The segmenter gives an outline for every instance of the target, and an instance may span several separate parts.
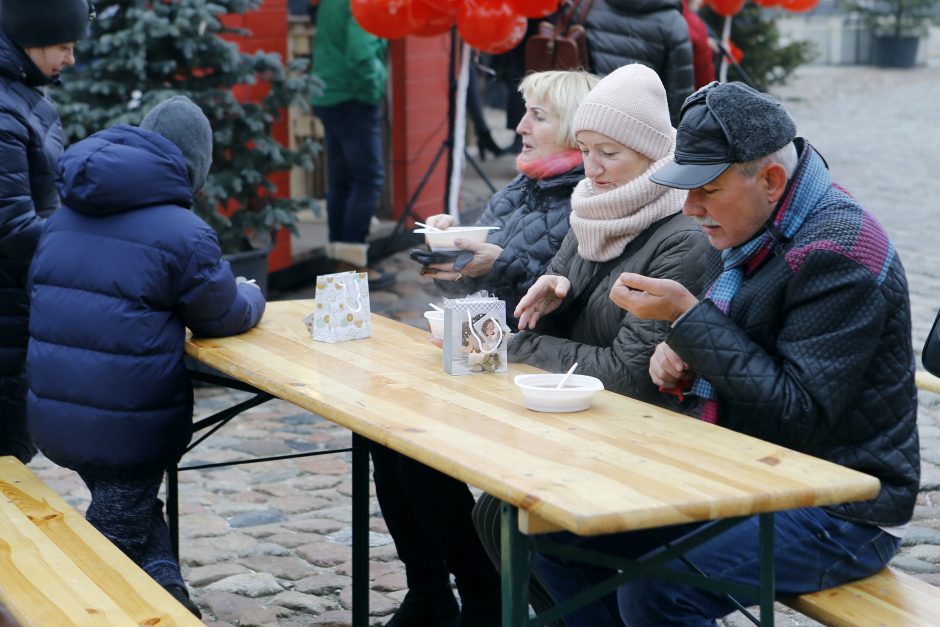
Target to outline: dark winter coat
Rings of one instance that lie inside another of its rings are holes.
[[[794,202],[806,202],[815,208],[795,236],[749,276],[733,300],[727,317],[709,300],[702,301],[677,322],[667,342],[693,370],[710,382],[717,392],[720,425],[873,475],[881,481],[881,493],[873,500],[827,507],[833,514],[855,521],[890,526],[906,523],[911,517],[918,489],[920,464],[916,419],[917,410],[909,299],[905,272],[890,239],[877,220],[831,181],[821,156],[799,139],[802,154],[793,185]]]
[[[677,126],[682,103],[693,91],[694,78],[692,60],[692,50],[688,26],[682,14],[681,0],[593,0],[585,24],[592,67],[597,74],[603,76],[626,64],[641,63],[656,71],[665,86],[673,126]]]
[[[564,174],[538,181],[521,174],[517,176],[502,190],[494,194],[481,217],[475,224],[482,226],[500,226],[499,230],[488,233],[487,241],[504,249],[487,275],[482,277],[465,277],[459,282],[437,281],[438,286],[449,296],[462,296],[484,288],[506,302],[507,319],[512,327],[512,313],[521,298],[545,269],[558,250],[569,229],[570,198],[575,186],[584,176],[583,165]],[[473,256],[467,252],[455,261],[454,268],[459,271]]]
[[[124,125],[97,133],[70,148],[63,156],[59,168],[63,206],[47,221],[30,272],[32,310],[27,368],[29,386],[28,413],[30,430],[38,446],[53,461],[68,468],[123,475],[157,471],[177,461],[191,437],[193,399],[190,381],[183,362],[184,325],[201,336],[224,336],[242,332],[256,325],[264,311],[264,298],[254,285],[237,285],[227,262],[223,262],[216,233],[190,210],[193,194],[184,157],[174,144],[156,133]]]
[[[572,286],[563,306],[545,318],[535,332],[525,331],[514,335],[509,347],[509,361],[526,363],[552,372],[564,372],[572,363],[578,362],[578,373],[597,377],[610,390],[642,400],[662,405],[669,403],[652,382],[648,373],[650,356],[655,346],[665,338],[670,323],[639,319],[614,304],[608,295],[621,272],[631,272],[653,277],[679,281],[695,294],[703,289],[707,269],[717,263],[717,254],[693,219],[678,213],[654,223],[630,242],[612,265],[586,260],[577,253],[578,240],[571,231],[545,273],[567,277]],[[571,306],[600,267],[606,274],[596,285],[582,310],[572,311]]]
[[[59,203],[54,174],[55,164],[62,151],[62,128],[55,105],[45,94],[43,88],[49,81],[23,52],[0,31],[0,167],[2,171],[0,178],[0,378],[15,377],[24,371],[28,329],[29,303],[25,286],[28,265],[38,242],[44,216],[56,209]]]

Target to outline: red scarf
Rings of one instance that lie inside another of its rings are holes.
[[[582,163],[581,153],[576,148],[552,154],[530,162],[524,162],[521,155],[517,156],[515,164],[517,171],[532,179],[539,180],[557,176],[573,170]]]

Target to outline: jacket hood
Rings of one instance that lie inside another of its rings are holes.
[[[167,204],[189,208],[193,201],[193,193],[184,157],[175,144],[156,133],[128,125],[119,125],[94,134],[70,147],[59,160],[59,191],[64,204],[77,212],[90,215],[108,215],[154,205]]]
[[[605,0],[608,5],[619,11],[629,13],[653,13],[653,12],[673,9],[681,12],[682,8],[681,0]]]
[[[0,74],[30,86],[42,86],[53,82],[50,78],[45,76],[22,49],[10,40],[6,34],[0,31]]]

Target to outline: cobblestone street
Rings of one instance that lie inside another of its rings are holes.
[[[181,549],[184,574],[208,625],[307,626],[345,626],[351,624],[350,462],[348,453],[180,473]],[[940,177],[936,173],[940,128],[933,122],[940,97],[940,68],[930,65],[910,70],[883,70],[859,66],[802,68],[791,84],[774,90],[797,121],[798,134],[807,137],[827,159],[835,179],[881,219],[893,238],[909,276],[914,324],[914,345],[918,354],[940,303],[940,205]],[[273,401],[245,412],[183,459],[188,465],[350,446],[349,432],[283,401]],[[894,566],[940,586],[940,396],[924,393],[920,397],[920,431],[923,463],[922,486],[914,519]],[[398,281],[392,291],[372,293],[372,311],[424,328],[423,311],[440,298],[431,280],[419,276],[406,251],[386,259],[381,267],[396,274]],[[371,527],[371,624],[383,625],[404,595],[405,575],[373,497]],[[87,491],[73,472],[58,468],[40,456],[29,466],[80,511],[87,505]],[[199,386],[196,391],[198,419],[244,398],[244,394]],[[508,155],[482,164],[499,188],[511,178],[513,158]],[[464,206],[489,196],[468,168]],[[809,620],[781,609],[778,625],[815,625]],[[310,298],[313,287],[275,298]],[[505,146],[512,140],[510,132],[499,128],[496,141]],[[725,620],[728,625],[744,625],[738,616]]]

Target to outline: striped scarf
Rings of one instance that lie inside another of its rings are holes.
[[[807,143],[802,158],[774,212],[774,218],[753,238],[740,246],[722,251],[723,271],[705,294],[724,314],[728,315],[733,300],[743,285],[745,278],[761,266],[773,250],[774,238],[771,234],[771,229],[778,231],[784,241],[789,241],[801,227],[808,216],[815,211],[817,201],[832,182],[821,158],[810,159],[807,155],[816,156],[813,150]],[[713,385],[702,377],[697,377],[689,393],[703,399],[700,418],[705,422],[716,423],[718,418],[718,397]]]

